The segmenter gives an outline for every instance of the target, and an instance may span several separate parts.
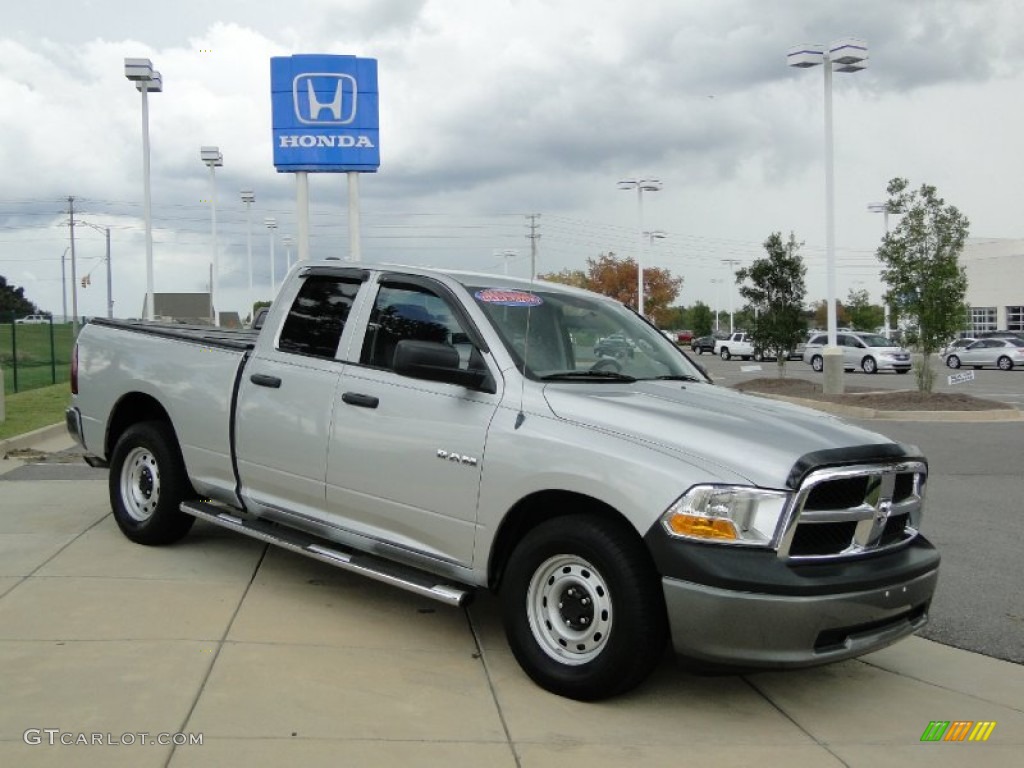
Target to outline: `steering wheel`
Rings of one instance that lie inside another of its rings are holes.
[[[622,368],[622,364],[614,358],[609,357],[605,357],[600,359],[590,367],[590,371],[602,371],[621,372]]]

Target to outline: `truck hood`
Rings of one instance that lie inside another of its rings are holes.
[[[894,442],[883,436],[849,424],[831,415],[792,404],[746,394],[715,385],[673,381],[642,381],[634,383],[547,384],[543,394],[556,417],[606,432],[613,433],[675,455],[691,464],[719,470],[726,482],[738,476],[755,485],[782,488],[797,459],[814,451]]]

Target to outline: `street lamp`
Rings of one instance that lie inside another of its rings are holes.
[[[633,178],[619,181],[617,187],[622,190],[630,190],[635,188],[637,192],[638,208],[639,251],[637,257],[638,279],[637,313],[644,316],[643,252],[645,239],[643,225],[643,191],[660,191],[663,185],[659,179],[649,178]]]
[[[254,311],[255,301],[253,287],[252,235],[251,208],[251,204],[255,202],[254,192],[251,190],[241,190],[241,199],[246,208],[247,230],[248,284],[248,294],[249,312],[251,317]]]
[[[223,159],[222,154],[217,146],[202,146],[200,152],[201,161],[209,167],[210,175],[211,232],[212,267],[211,304],[213,311],[213,324],[219,327],[220,323],[219,318],[218,296],[219,288],[219,263],[217,241],[216,192],[215,168],[223,166]]]
[[[503,258],[503,274],[508,277],[509,274],[509,260],[518,256],[518,251],[514,249],[506,249],[504,250],[494,250],[493,255],[497,257],[499,256]]]
[[[289,270],[291,266],[291,248],[294,243],[294,239],[289,235],[282,235],[282,243],[286,249],[286,265]]]
[[[106,276],[107,298],[107,318],[112,320],[113,316],[112,283],[111,248],[110,227],[102,227],[79,219],[76,223],[79,225],[83,225],[105,234],[106,246]]]
[[[730,334],[735,333],[734,322],[734,306],[735,284],[735,275],[734,271],[731,275],[733,279],[730,286],[729,293],[729,314]],[[732,267],[740,263],[738,259],[723,259],[721,262],[729,267]]]
[[[146,272],[147,286],[145,319],[150,320],[154,319],[154,289],[151,210],[149,132],[148,121],[148,92],[162,92],[162,78],[159,72],[154,70],[150,59],[136,58],[124,58],[124,70],[126,78],[134,82],[142,97],[143,182],[144,190],[144,212],[146,251]]]
[[[805,68],[823,65],[824,77],[825,129],[826,262],[827,280],[827,313],[828,347],[823,351],[824,367],[823,391],[827,394],[838,394],[843,392],[843,356],[837,345],[836,268],[834,222],[834,180],[832,106],[832,72],[857,72],[867,67],[868,55],[867,46],[864,41],[852,38],[844,38],[833,42],[830,46],[814,45],[804,45],[791,48],[787,55],[787,62],[790,67]]]
[[[276,294],[276,272],[275,249],[275,231],[278,225],[275,217],[266,217],[263,222],[268,229],[271,265],[271,300],[273,300]]]
[[[720,331],[719,316],[720,298],[719,289],[719,285],[723,283],[723,280],[719,278],[713,278],[709,281],[716,285],[715,292],[715,330]]]
[[[891,208],[889,203],[869,203],[867,207],[868,211],[875,213],[882,213],[884,216],[884,223],[885,235],[889,235],[889,213],[902,213],[903,211],[899,209]],[[891,321],[890,304],[883,299],[884,327],[884,335],[886,339],[890,338],[890,325]]]

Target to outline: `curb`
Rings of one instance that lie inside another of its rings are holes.
[[[1014,408],[970,411],[932,411],[886,410],[839,404],[831,402],[754,392],[760,396],[782,401],[850,418],[886,420],[937,422],[1005,422],[1024,421],[1024,412]]]
[[[66,433],[67,429],[65,423],[61,422],[0,441],[0,458],[9,451],[28,447],[38,442],[60,436]]]

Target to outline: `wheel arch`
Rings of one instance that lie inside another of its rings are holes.
[[[108,422],[104,445],[104,454],[109,460],[118,441],[125,431],[135,424],[148,421],[154,421],[165,422],[173,433],[177,444],[177,435],[170,417],[163,405],[153,396],[139,392],[131,392],[121,397],[112,409]]]
[[[509,511],[502,521],[492,542],[487,569],[487,587],[496,592],[500,586],[508,561],[517,543],[530,531],[538,525],[554,518],[577,514],[583,514],[619,522],[635,534],[639,542],[643,538],[623,514],[610,505],[594,497],[572,491],[551,489],[533,493],[519,500]]]

